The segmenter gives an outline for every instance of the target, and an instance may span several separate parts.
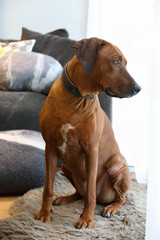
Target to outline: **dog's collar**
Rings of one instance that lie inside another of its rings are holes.
[[[67,67],[68,63],[67,63],[64,68],[62,74],[62,83],[65,89],[71,94],[76,97],[89,98],[87,97],[94,98],[94,95],[90,94],[88,94],[84,96],[81,95],[78,89],[73,83],[70,79],[67,72]]]

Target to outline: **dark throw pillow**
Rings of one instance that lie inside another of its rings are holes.
[[[65,37],[68,38],[69,36],[69,34],[67,30],[65,29],[59,29],[52,31],[46,34],[56,35],[61,37]]]
[[[51,56],[58,60],[61,64],[63,67],[68,61],[72,60],[71,59],[74,55],[73,45],[75,41],[67,38],[66,37],[62,37],[57,35],[53,35],[53,32],[48,34],[42,34],[37,32],[31,31],[25,28],[22,28],[22,33],[21,40],[34,39],[36,39],[36,42],[33,49],[33,52],[37,52],[46,54]],[[56,34],[58,33],[55,30]]]

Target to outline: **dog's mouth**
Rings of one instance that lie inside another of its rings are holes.
[[[110,87],[108,87],[105,89],[105,93],[111,97],[119,97],[117,94],[112,91]]]
[[[122,84],[118,86],[117,85],[117,89],[118,93],[116,93],[109,87],[108,86],[105,90],[105,93],[111,97],[124,98],[129,98],[135,95],[140,91],[141,91],[141,87],[136,83],[128,85],[125,84]]]
[[[108,96],[112,97],[121,98],[128,98],[132,96],[134,94],[127,94],[124,92],[120,94],[118,94],[112,91],[113,90],[109,87],[108,86],[105,90],[105,92]]]

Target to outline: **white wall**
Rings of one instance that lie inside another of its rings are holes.
[[[9,38],[14,39],[19,39],[21,35],[21,29],[23,26],[32,30],[38,31],[44,33],[60,28],[66,28],[69,32],[71,38],[77,40],[84,38],[86,35],[86,26],[88,6],[88,0],[0,0],[0,37],[5,39]]]

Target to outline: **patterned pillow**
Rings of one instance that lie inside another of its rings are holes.
[[[54,82],[61,74],[63,69],[60,63],[55,59],[49,56],[40,53],[28,52],[24,52],[21,51],[17,52],[12,52],[0,57],[0,90],[23,91],[32,91],[42,93],[47,95],[50,89]]]
[[[8,43],[0,42],[0,56],[2,56],[8,53],[13,52],[21,51],[26,52],[31,52],[36,41],[35,39],[31,39],[31,40],[20,41],[16,42],[11,42],[7,44]]]

